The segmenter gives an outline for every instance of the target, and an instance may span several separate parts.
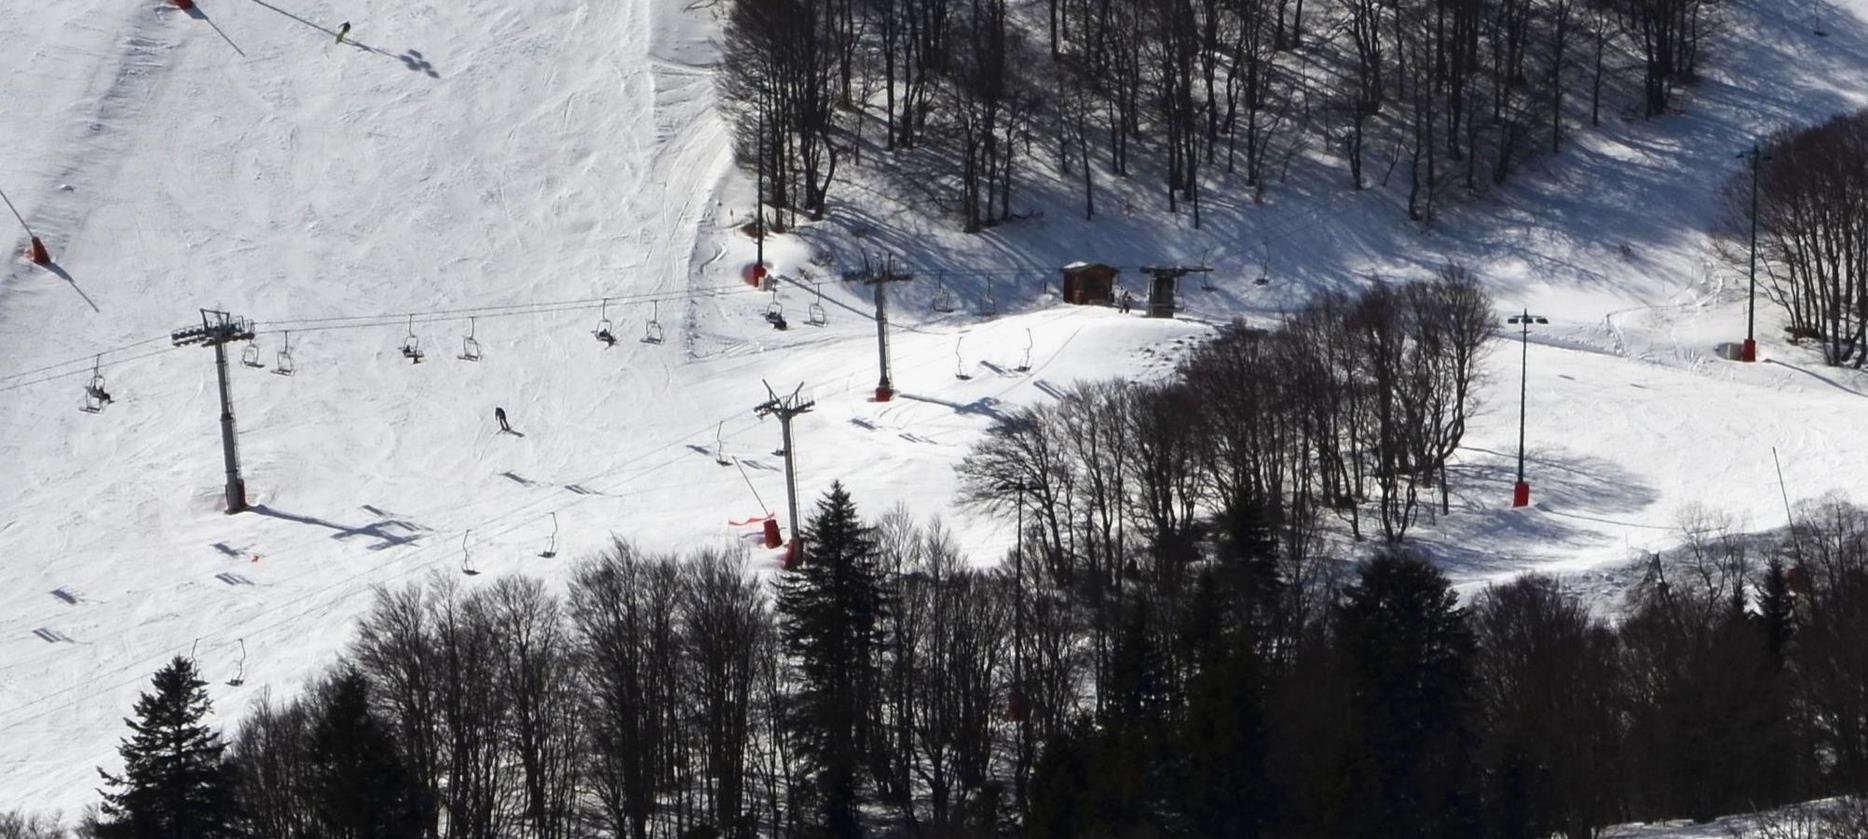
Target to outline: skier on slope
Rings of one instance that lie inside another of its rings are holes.
[[[495,419],[500,427],[500,431],[504,433],[511,433],[512,429],[509,425],[506,413],[503,407],[495,407]]]
[[[351,22],[345,21],[339,25],[336,35],[336,44],[344,44],[347,36],[351,28]]]

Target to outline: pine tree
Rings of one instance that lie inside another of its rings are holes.
[[[799,682],[789,720],[801,752],[814,775],[819,830],[826,836],[845,837],[860,835],[858,771],[865,751],[874,690],[878,684],[882,620],[888,607],[874,534],[860,519],[848,492],[838,482],[819,503],[802,540],[809,550],[802,563],[783,574],[778,586],[777,606],[784,648],[798,668]]]
[[[387,728],[370,709],[370,682],[355,669],[346,669],[334,677],[324,688],[316,706],[308,744],[310,804],[321,834],[336,839],[397,839],[419,835],[421,821],[414,806],[416,797]]]
[[[1249,628],[1243,621],[1227,621],[1225,598],[1212,572],[1202,573],[1193,588],[1189,614],[1183,632],[1193,670],[1186,687],[1185,709],[1179,722],[1179,756],[1184,776],[1178,788],[1190,835],[1242,839],[1259,836],[1260,808],[1268,781],[1264,773],[1264,727],[1259,656]]]
[[[121,777],[98,770],[113,792],[104,792],[103,817],[98,833],[107,839],[213,839],[234,835],[230,825],[234,810],[231,770],[223,760],[225,743],[202,722],[211,709],[204,685],[191,660],[178,656],[153,677],[153,693],[144,693],[135,706],[136,720],[125,719],[133,733],[118,748],[126,769]]]
[[[1469,693],[1469,673],[1474,644],[1457,597],[1444,576],[1423,558],[1385,553],[1363,565],[1359,582],[1349,589],[1335,616],[1336,630],[1349,671],[1352,751],[1346,778],[1351,793],[1344,834],[1371,837],[1453,837],[1476,835],[1471,769],[1474,748]]]

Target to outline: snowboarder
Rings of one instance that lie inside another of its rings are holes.
[[[501,433],[511,433],[512,430],[508,422],[506,413],[502,407],[495,407],[495,418],[500,427]]]
[[[345,39],[351,28],[351,22],[345,21],[340,24],[336,33],[336,43],[341,45],[345,43]]]
[[[1131,293],[1124,289],[1119,300],[1119,309],[1121,313],[1125,314],[1130,313],[1133,301]]]

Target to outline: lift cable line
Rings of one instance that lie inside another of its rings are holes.
[[[623,303],[649,303],[701,297],[718,297],[749,292],[745,286],[735,285],[634,296],[557,301],[547,303],[436,310],[311,318],[300,318],[253,322],[255,335],[321,332],[346,329],[374,329],[392,326],[467,321],[480,317],[491,318],[558,314],[600,308],[604,301]],[[92,352],[83,356],[0,376],[0,392],[90,374],[90,363],[101,355],[105,359],[102,366],[109,367],[145,359],[176,349],[170,346],[124,358],[111,359],[112,354],[119,354],[151,344],[170,340],[171,336],[163,335],[120,346]]]
[[[175,331],[170,335],[174,346],[206,346],[214,348],[221,408],[220,420],[226,477],[225,496],[227,514],[235,514],[247,509],[245,486],[240,473],[233,407],[227,365],[226,344],[234,342],[253,339],[252,321],[219,310],[201,309],[202,325]]]
[[[700,297],[716,297],[762,290],[737,282],[728,285],[626,296],[584,298],[516,304],[495,304],[455,309],[435,309],[415,313],[422,320],[456,320],[475,314],[485,317],[547,314],[593,308],[605,300],[621,303],[643,302]],[[285,329],[302,332],[321,331],[301,324],[312,325],[368,320],[382,321],[378,323],[360,324],[357,329],[389,325],[407,315],[406,311],[399,313],[280,319],[255,322],[257,335]],[[1306,228],[1325,212],[1344,202],[1368,198],[1366,193],[1346,192],[1262,233],[1262,243],[1267,251],[1272,243],[1285,241],[1292,232]],[[77,358],[44,366],[36,369],[0,375],[0,393],[15,388],[8,380],[89,361],[96,355],[108,356],[165,340],[169,337],[164,335],[105,350],[93,350]],[[1052,268],[1035,266],[1016,269],[944,269],[941,276],[951,278],[1009,278],[1052,274]],[[32,384],[89,373],[85,370],[61,374],[27,383]],[[148,353],[131,358],[108,362],[106,366],[144,359],[156,353]],[[1111,265],[1118,270],[1141,272],[1144,266]]]
[[[223,627],[229,631],[243,629],[251,635],[276,629],[290,622],[327,609],[331,603],[354,596],[377,585],[388,585],[429,569],[437,562],[455,557],[450,542],[437,542],[413,549],[407,559],[426,557],[380,579],[328,596],[322,596],[353,583],[376,568],[365,568],[313,591],[295,601],[304,607],[288,612],[283,609],[268,610],[250,620]],[[10,721],[6,717],[46,703],[55,698],[97,686],[105,677],[99,676],[77,681],[0,711],[0,731],[9,730],[65,709],[63,705],[47,707]],[[140,674],[175,654],[174,648],[166,648],[131,661],[125,669],[139,672],[102,686],[105,691],[145,682],[148,676]],[[705,428],[689,433],[628,460],[622,465],[583,479],[585,484],[608,479],[702,432]],[[643,476],[667,467],[690,456],[683,452],[666,459],[623,474],[622,485],[634,483]],[[508,519],[532,507],[552,501],[555,496],[544,496],[474,524],[476,528]],[[753,421],[735,429],[734,436],[753,429],[759,423]],[[258,617],[276,616],[274,620],[263,624],[257,623]],[[594,496],[578,496],[567,503],[575,504]],[[502,532],[508,532],[520,525],[508,524]],[[299,578],[302,574],[280,581],[286,583]],[[525,521],[535,521],[537,516],[528,516]]]
[[[49,372],[64,367],[92,362],[99,358],[125,352],[152,344],[171,341],[170,335],[165,334],[121,346],[93,351],[82,356],[53,363],[48,363],[36,368],[0,375],[0,384],[9,380],[28,377]],[[164,351],[173,348],[165,346]]]

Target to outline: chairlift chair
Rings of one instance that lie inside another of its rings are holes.
[[[605,298],[600,309],[600,321],[594,333],[595,337],[609,347],[613,347],[616,342],[612,328],[612,323],[607,317],[607,298]]]
[[[410,314],[408,322],[409,332],[401,349],[401,354],[415,364],[419,364],[424,356],[419,346],[419,339],[413,331],[413,314]]]
[[[272,372],[279,375],[290,376],[295,372],[295,365],[290,351],[289,336],[289,331],[282,336],[282,345],[276,356],[276,365]]]
[[[822,305],[821,283],[814,283],[815,299],[809,306],[807,310],[807,324],[820,327],[826,325],[827,321],[825,310]]]
[[[463,535],[462,553],[463,552],[461,564],[462,572],[467,576],[475,576],[479,574],[478,570],[474,568],[471,559],[469,548],[469,541],[471,534],[471,530],[467,530]]]
[[[552,558],[556,556],[557,552],[557,546],[558,524],[555,511],[550,514],[552,522],[552,530],[548,540],[547,546],[537,555],[542,558]]]
[[[981,315],[988,317],[996,316],[997,310],[996,299],[993,292],[993,281],[988,277],[986,288],[986,293],[984,302],[981,308]]]
[[[93,414],[101,412],[103,408],[111,402],[112,398],[106,389],[105,380],[101,373],[101,354],[94,361],[93,375],[84,388],[81,408],[84,412]]]
[[[477,319],[470,317],[470,334],[463,338],[463,349],[458,358],[462,360],[478,362],[481,358],[481,348],[477,338]]]
[[[772,288],[772,298],[764,314],[764,319],[773,325],[775,329],[782,330],[788,329],[788,325],[783,315],[783,308],[778,295],[778,288],[775,282]]]
[[[652,314],[645,326],[644,343],[655,344],[663,344],[664,336],[663,328],[659,321],[659,301],[652,301]]]
[[[954,311],[954,299],[943,278],[940,283],[933,300],[932,306],[936,312],[945,313],[950,313]]]
[[[263,368],[263,364],[260,358],[260,351],[256,343],[256,339],[250,338],[242,351],[241,362],[244,366],[252,368]]]
[[[241,687],[244,683],[244,668],[247,658],[247,653],[243,639],[237,639],[240,647],[240,658],[237,667],[237,674],[226,682],[227,685],[233,687]]]

